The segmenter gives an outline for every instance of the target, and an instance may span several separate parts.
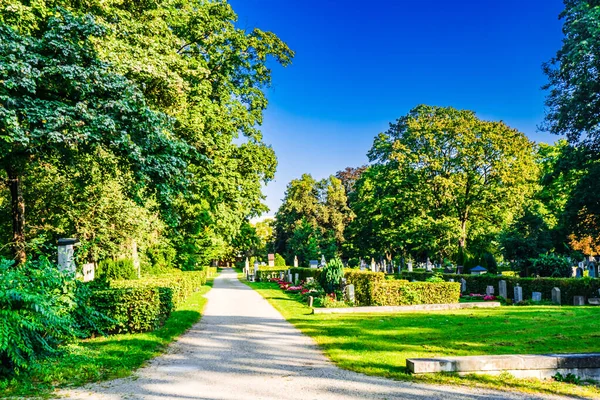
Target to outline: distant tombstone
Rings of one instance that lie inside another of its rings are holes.
[[[552,302],[553,303],[559,305],[561,305],[561,292],[560,288],[556,287],[554,287],[551,292]]]
[[[499,296],[504,297],[502,298],[506,299],[508,298],[507,289],[507,284],[506,280],[500,280],[499,283]]]
[[[591,263],[588,267],[588,276],[592,278],[596,278],[596,265],[593,263]]]
[[[571,277],[576,277],[577,275],[577,273],[578,267],[572,267],[572,273]]]
[[[319,263],[318,260],[310,260],[309,263],[310,268],[318,268]]]
[[[388,273],[387,269],[387,265],[385,260],[382,260],[381,266],[382,272]]]
[[[344,289],[344,294],[346,301],[351,302],[355,302],[355,294],[354,285],[352,284],[348,285],[346,285]]]
[[[576,278],[580,278],[583,277],[583,268],[579,267],[576,270]]]
[[[292,284],[292,276],[291,272],[288,272],[287,278],[287,282],[291,282]]]
[[[284,275],[285,275],[284,271],[280,271],[279,279],[282,280],[284,279]]]
[[[450,282],[454,282],[454,279],[450,278],[449,281]]]
[[[540,292],[532,292],[532,301],[535,302],[541,302],[542,298],[542,293]]]
[[[426,261],[426,270],[427,272],[431,272],[433,268],[433,266],[429,258],[427,258]]]
[[[524,300],[523,299],[522,287],[518,286],[515,286],[514,289],[514,297],[513,299],[514,303],[518,303]]]
[[[298,259],[296,255],[294,258],[294,260],[293,264],[294,268],[297,268],[298,266]]]
[[[93,281],[95,277],[95,267],[94,263],[87,263],[82,265],[83,281],[86,282]]]
[[[456,272],[456,274],[462,274],[463,272],[464,267],[461,265],[457,265]]]
[[[581,306],[585,305],[585,300],[584,296],[574,296],[573,300],[574,302],[574,306]]]
[[[248,257],[246,257],[245,262],[244,270],[244,274],[247,276],[248,275],[250,266],[249,265],[249,261]]]
[[[308,299],[308,307],[311,308],[313,307],[314,298],[313,296],[309,296]]]
[[[374,258],[372,258],[371,261],[371,270],[372,272],[376,272],[376,264]]]
[[[58,240],[58,264],[59,270],[71,272],[73,274],[75,274],[76,267],[74,259],[74,246],[79,244],[79,241],[77,239],[69,238],[62,238]]]
[[[323,267],[327,266],[326,265],[326,260],[324,256],[325,255],[322,255],[321,260],[320,266]]]
[[[299,273],[295,273],[294,276],[294,284],[297,285],[299,281]]]
[[[413,264],[410,260],[407,264],[407,268],[408,272],[413,272]]]
[[[274,267],[274,258],[275,260],[274,254],[268,254],[268,266],[270,267]]]
[[[362,258],[360,258],[360,267],[359,267],[361,271],[365,270],[366,268],[366,264]]]
[[[494,292],[494,287],[492,286],[487,286],[486,289],[486,295],[491,296],[493,296],[495,291]]]
[[[463,278],[462,277],[460,281],[461,283],[461,292],[464,293],[467,291],[467,281]]]

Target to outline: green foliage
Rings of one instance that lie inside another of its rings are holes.
[[[551,292],[554,287],[558,287],[561,291],[561,295],[562,303],[566,305],[573,304],[573,296],[597,297],[600,286],[600,279],[596,278],[521,278],[514,276],[500,276],[487,274],[483,275],[468,275],[444,274],[444,279],[452,279],[459,280],[463,277],[467,282],[467,293],[472,293],[485,294],[487,286],[493,286],[497,289],[499,280],[505,280],[507,284],[508,297],[512,298],[516,284],[522,287],[523,295],[524,299],[531,298],[533,292],[541,292],[543,298],[547,299],[551,298]],[[430,273],[413,271],[415,272],[403,272],[399,275],[395,275],[399,278],[411,280],[424,281],[431,275]]]
[[[284,267],[286,266],[286,262],[284,258],[278,253],[275,253],[274,260],[274,265],[277,267]]]
[[[552,378],[558,382],[563,382],[575,384],[580,384],[581,380],[578,376],[571,373],[567,373],[566,375],[562,375],[561,373],[557,372]]]
[[[320,276],[320,282],[321,286],[325,289],[327,293],[333,293],[334,290],[338,289],[341,282],[341,280],[344,276],[344,271],[343,264],[340,259],[334,258],[327,263],[322,269]]]
[[[124,279],[137,279],[138,277],[133,259],[124,258],[118,260],[106,259],[101,261],[99,264],[96,272],[99,279],[111,280]]]
[[[55,353],[59,345],[70,341],[83,334],[75,317],[78,304],[76,297],[76,284],[73,278],[58,271],[56,267],[46,260],[42,259],[38,261],[30,261],[15,268],[12,261],[0,260],[0,375],[5,375],[17,370],[28,369],[42,357]]]
[[[572,263],[567,257],[555,254],[541,254],[538,258],[531,260],[533,272],[539,276],[544,277],[555,277],[559,278],[562,277],[567,278],[572,276]]]
[[[410,282],[402,280],[386,280],[382,284],[377,286],[372,295],[373,304],[364,304],[367,305],[392,306],[426,304],[441,304],[458,303],[460,295],[460,283],[446,282]]]
[[[438,272],[434,272],[432,276],[429,277],[425,280],[428,282],[433,282],[435,283],[444,282],[443,275],[442,273]]]

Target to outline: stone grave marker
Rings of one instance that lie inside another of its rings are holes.
[[[427,272],[431,272],[433,268],[433,266],[429,258],[427,258],[426,261],[426,270]]]
[[[285,273],[282,271],[280,271],[280,275],[279,279],[281,280],[285,279],[284,278]]]
[[[294,283],[296,286],[299,282],[299,273],[295,273],[294,276]]]
[[[326,261],[324,255],[322,255],[320,265],[320,267],[325,267],[326,265]]]
[[[517,286],[514,287],[514,296],[513,300],[515,304],[516,303],[523,301],[522,287],[518,286],[518,283]]]
[[[310,260],[309,263],[310,268],[318,268],[318,264],[319,264],[318,260]]]
[[[449,282],[454,282],[454,280],[455,279],[451,278],[450,277]]]
[[[494,292],[494,287],[492,286],[487,286],[486,291],[486,295],[489,296],[493,296],[495,291]]]
[[[293,283],[292,279],[293,277],[292,278],[292,273],[290,272],[288,272],[287,281]]]
[[[591,263],[588,268],[588,276],[592,278],[596,278],[596,265],[593,263]]]
[[[532,292],[532,301],[536,302],[540,302],[542,300],[542,296],[541,292]]]
[[[86,282],[93,281],[95,277],[95,264],[93,263],[87,263],[82,265],[83,281]]]
[[[573,300],[574,302],[574,306],[581,306],[585,305],[585,300],[584,296],[574,296]]]
[[[506,299],[508,298],[507,289],[507,284],[506,280],[500,280],[499,283],[499,296],[504,297],[502,298]]]
[[[58,240],[58,267],[60,271],[67,271],[75,274],[76,268],[74,257],[74,246],[78,245],[79,241],[77,239],[69,238],[62,238]]]
[[[371,261],[371,270],[372,272],[376,272],[376,264],[374,258],[372,258]]]
[[[583,277],[583,268],[579,267],[577,267],[576,272],[576,278],[580,278]]]
[[[561,292],[560,288],[556,287],[554,287],[551,292],[552,302],[553,303],[559,305],[561,305]]]
[[[407,264],[408,273],[409,272],[413,272],[413,264],[410,260]]]
[[[350,302],[355,302],[355,294],[354,285],[352,284],[345,286],[344,291],[345,299]]]
[[[313,296],[309,296],[308,299],[308,307],[312,308],[313,306],[314,297]]]
[[[462,277],[460,281],[461,283],[461,292],[464,293],[467,291],[467,281],[463,278]]]
[[[457,265],[456,274],[462,274],[463,272],[464,267],[461,265]]]
[[[298,266],[298,259],[296,255],[294,258],[294,265],[293,263],[294,268],[297,268]]]
[[[272,253],[268,254],[268,266],[270,267],[274,267],[274,254],[270,254]]]

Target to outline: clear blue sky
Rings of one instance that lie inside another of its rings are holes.
[[[372,0],[368,1],[336,0],[229,0],[239,17],[238,26],[248,29],[255,27],[274,32],[297,53],[292,64],[287,69],[273,65],[273,85],[268,92],[269,104],[262,129],[265,141],[273,146],[279,161],[276,179],[264,189],[272,215],[279,206],[288,182],[306,172],[319,180],[348,166],[358,166],[367,163],[366,155],[376,134],[387,129],[388,123],[407,113],[413,107],[421,103],[474,110],[480,118],[501,120],[527,134],[534,141],[554,142],[557,137],[538,132],[537,128],[544,116],[544,93],[540,87],[546,82],[540,65],[551,58],[560,47],[562,36],[558,15],[563,8],[562,0]]]

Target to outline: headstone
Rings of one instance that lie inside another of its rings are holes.
[[[298,266],[298,259],[296,255],[294,258],[294,265],[293,263],[294,268],[297,268]]]
[[[308,307],[312,308],[313,306],[314,297],[313,296],[309,296],[308,299]]]
[[[431,263],[429,258],[427,258],[426,261],[426,271],[428,272],[432,271],[433,265]]]
[[[508,298],[507,289],[507,284],[506,280],[500,280],[498,284],[499,284],[499,296],[504,297],[502,298],[506,299]]]
[[[449,281],[450,282],[454,282],[454,279],[450,278]]]
[[[376,272],[376,264],[374,258],[372,258],[371,263],[371,270],[372,272]]]
[[[362,258],[360,258],[360,270],[362,271],[366,269],[366,264]]]
[[[460,281],[461,283],[461,292],[464,293],[467,291],[467,285],[466,287],[467,281],[463,278],[462,277]]]
[[[487,286],[486,291],[486,295],[491,296],[493,296],[495,291],[494,292],[494,287],[492,286]]]
[[[321,260],[320,266],[322,267],[326,266],[326,261],[324,255],[322,255]]]
[[[588,276],[592,278],[596,278],[596,265],[593,263],[591,263],[589,267],[588,266],[589,270]]]
[[[80,243],[77,239],[69,238],[62,238],[58,240],[58,270],[72,272],[70,273],[75,274],[76,268],[74,257],[74,246]]]
[[[462,274],[463,272],[464,267],[461,265],[457,265],[457,268],[456,273],[458,274]]]
[[[292,279],[292,275],[290,271],[287,276],[287,282],[293,282]]]
[[[552,299],[552,303],[559,305],[561,305],[561,292],[560,288],[556,287],[554,287],[551,292]]]
[[[387,266],[387,264],[385,260],[382,260],[382,265],[381,263],[382,270],[383,272],[388,273]]]
[[[284,275],[285,275],[283,271],[280,271],[280,275],[279,279],[282,280],[284,279]]]
[[[270,267],[274,267],[274,258],[275,260],[274,254],[268,254],[268,266]]]
[[[352,284],[348,285],[346,285],[344,289],[344,293],[346,301],[353,302],[351,303],[355,302],[355,296],[354,285]]]
[[[318,260],[310,260],[309,263],[310,268],[318,268],[318,264],[319,264]]]
[[[540,302],[542,299],[542,293],[540,292],[532,292],[532,301],[536,302]]]
[[[86,282],[93,281],[95,277],[95,267],[94,263],[87,263],[82,265],[83,281]]]
[[[297,285],[299,281],[299,273],[295,273],[294,276],[294,284]]]
[[[514,297],[513,299],[514,303],[518,303],[522,301],[523,301],[522,287],[518,286],[515,286],[514,289]]]
[[[411,261],[410,260],[407,264],[408,273],[409,272],[413,272],[413,265]]]
[[[576,277],[579,278],[583,277],[583,268],[579,267],[576,270]]]
[[[574,306],[581,306],[585,305],[585,301],[584,296],[574,296],[573,301],[574,299]]]

